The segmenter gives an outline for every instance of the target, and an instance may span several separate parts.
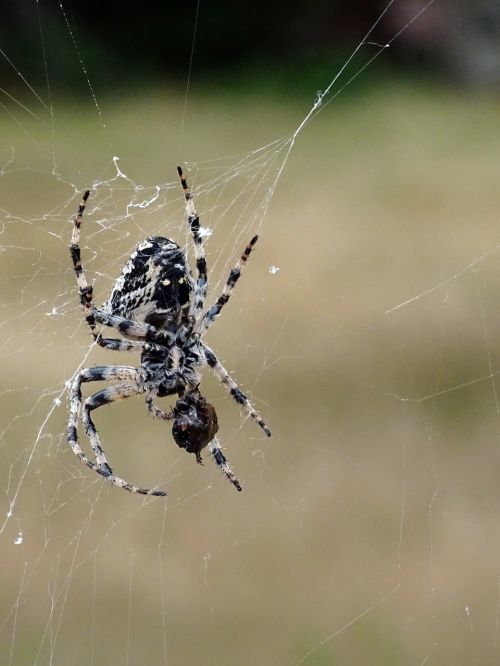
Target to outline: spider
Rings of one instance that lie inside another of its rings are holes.
[[[91,412],[99,407],[140,394],[144,394],[146,406],[152,416],[172,423],[172,436],[178,446],[195,455],[197,463],[202,463],[201,452],[207,445],[216,464],[238,491],[242,490],[240,482],[231,469],[217,439],[218,423],[215,409],[201,394],[198,368],[207,365],[247,416],[251,417],[269,438],[271,431],[214,353],[201,339],[217,318],[228,301],[257,240],[257,234],[253,237],[229,275],[221,294],[211,307],[204,309],[208,283],[206,262],[198,214],[180,165],[177,169],[184,195],[187,220],[193,240],[197,275],[194,279],[183,250],[172,240],[159,236],[148,237],[137,246],[115,283],[109,298],[99,309],[93,305],[93,286],[88,284],[81,261],[80,232],[89,191],[85,191],[73,224],[70,251],[84,314],[95,343],[107,350],[141,352],[141,365],[137,367],[122,365],[107,365],[82,369],[71,384],[68,442],[75,455],[91,469],[125,490],[143,495],[164,496],[166,492],[136,486],[117,476],[107,461]],[[117,382],[87,397],[82,405],[82,383],[96,381]],[[83,451],[78,441],[77,429],[80,418],[88,436],[95,460],[90,459]],[[155,404],[154,398],[177,395],[176,405],[167,412]],[[102,337],[100,327],[115,328],[125,339]]]

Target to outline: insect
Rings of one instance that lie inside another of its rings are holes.
[[[91,469],[125,490],[143,495],[164,496],[164,491],[139,487],[128,482],[116,475],[107,460],[91,414],[97,408],[137,395],[144,395],[147,409],[152,416],[172,424],[172,436],[178,446],[195,455],[197,463],[202,463],[201,452],[207,446],[215,462],[239,492],[243,488],[231,469],[217,439],[218,423],[215,408],[201,395],[199,368],[207,365],[247,416],[256,422],[267,436],[271,435],[269,428],[212,350],[201,339],[216,320],[227,302],[253,249],[258,237],[253,237],[229,275],[220,295],[210,308],[205,309],[208,283],[207,268],[199,219],[192,195],[179,165],[177,169],[184,194],[187,220],[193,241],[196,264],[196,280],[192,275],[184,251],[172,240],[159,236],[148,237],[137,246],[115,283],[109,298],[99,309],[93,305],[93,286],[88,284],[81,261],[80,234],[84,211],[90,192],[85,191],[73,224],[70,251],[85,318],[95,342],[104,349],[141,353],[140,367],[124,365],[107,365],[82,369],[71,384],[68,442],[75,455]],[[82,383],[109,380],[111,385],[86,398],[82,406]],[[88,457],[79,444],[77,430],[80,419],[88,436],[95,460]],[[155,403],[155,398],[177,395],[175,406],[166,412]],[[102,327],[115,328],[125,339],[102,337]]]

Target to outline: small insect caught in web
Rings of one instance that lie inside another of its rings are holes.
[[[230,272],[221,294],[209,308],[204,307],[208,288],[207,265],[203,242],[211,234],[210,230],[201,228],[193,198],[181,168],[176,167],[184,193],[187,221],[193,242],[196,265],[196,279],[192,274],[185,253],[175,241],[161,236],[148,237],[138,245],[123,268],[107,301],[100,307],[95,307],[93,301],[93,286],[88,284],[81,260],[80,235],[84,211],[91,191],[85,191],[73,224],[70,250],[80,298],[86,321],[96,344],[105,349],[141,353],[141,366],[115,365],[98,366],[81,370],[71,384],[68,442],[75,455],[91,469],[125,490],[143,495],[164,496],[165,491],[139,487],[117,476],[108,462],[91,414],[96,408],[137,395],[144,395],[147,409],[151,415],[172,425],[172,437],[179,447],[194,455],[198,463],[202,462],[201,451],[207,447],[217,465],[238,491],[243,488],[230,467],[217,438],[218,422],[215,409],[200,392],[200,368],[208,366],[236,403],[269,437],[271,432],[248,398],[202,338],[217,319],[228,301],[258,238],[253,237]],[[82,383],[108,380],[113,384],[99,391],[82,401]],[[89,458],[79,444],[77,431],[80,420],[89,439],[94,459]],[[177,399],[174,407],[167,412],[155,403],[155,399],[175,395]],[[104,326],[117,330],[123,338],[105,338],[100,331]]]

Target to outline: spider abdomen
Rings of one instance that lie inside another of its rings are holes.
[[[181,319],[182,311],[189,306],[191,293],[194,287],[193,280],[187,265],[185,253],[173,240],[159,236],[151,236],[140,243],[132,254],[115,283],[109,299],[102,307],[107,312],[153,325],[158,328],[166,328],[171,324],[177,325]]]

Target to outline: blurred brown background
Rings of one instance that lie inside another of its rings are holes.
[[[217,59],[229,35],[243,33],[246,26],[201,3],[188,104],[184,102],[195,8],[155,8],[133,18],[111,3],[99,14],[65,2],[67,26],[58,5],[10,5],[11,33],[4,28],[0,171],[2,322],[1,519],[0,662],[13,665],[206,664],[272,665],[391,664],[493,664],[499,662],[500,582],[499,399],[498,395],[500,264],[498,158],[500,151],[498,76],[497,3],[435,3],[299,134],[275,191],[272,186],[286,149],[255,150],[293,132],[376,17],[381,7],[366,3],[359,14],[339,3],[318,8],[323,30],[307,29],[312,14],[301,5],[268,10],[267,41],[259,52],[254,37],[222,67]],[[203,468],[176,447],[164,425],[150,419],[140,398],[95,413],[108,458],[117,471],[132,482],[166,488],[169,497],[146,502],[114,488],[79,464],[66,444],[67,399],[64,384],[81,365],[137,362],[137,357],[90,349],[67,247],[81,189],[94,186],[81,238],[85,261],[100,303],[135,245],[148,234],[160,232],[188,245],[175,171],[177,160],[187,164],[203,222],[214,231],[207,244],[213,298],[238,252],[257,229],[261,239],[230,303],[207,337],[271,426],[273,437],[265,441],[206,373],[203,389],[218,410],[222,444],[245,489],[237,494],[208,460]],[[368,40],[383,44],[412,19],[423,5],[400,1]],[[169,69],[164,51],[181,38],[177,25],[185,26],[184,51]],[[367,44],[334,92],[378,49]],[[73,33],[93,91],[73,50]],[[162,45],[152,39],[159,25],[165,33]]]

